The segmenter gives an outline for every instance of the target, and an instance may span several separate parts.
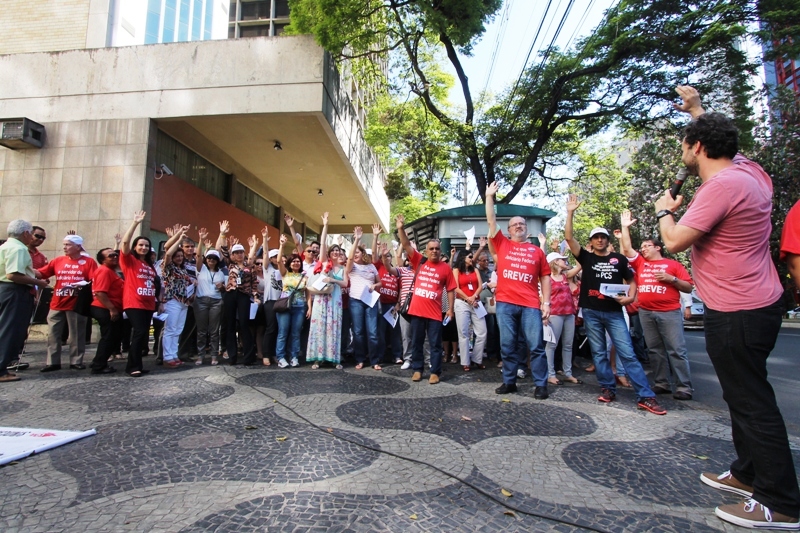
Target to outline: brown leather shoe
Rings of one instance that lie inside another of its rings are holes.
[[[429,384],[438,384],[440,380],[439,381],[439,376],[435,374],[431,374],[429,378]]]
[[[0,382],[7,382],[20,381],[21,379],[20,377],[12,373],[9,373],[2,376],[0,376]]]
[[[707,472],[702,473],[700,478],[703,483],[714,488],[730,492],[747,497],[752,497],[753,491],[753,487],[747,485],[734,478],[730,471],[726,471],[719,475],[715,473]]]
[[[800,530],[800,522],[797,517],[792,517],[772,511],[755,500],[751,498],[740,503],[724,505],[720,506],[715,509],[715,514],[721,519],[745,528],[762,529]]]
[[[415,371],[412,376],[412,381],[417,382],[421,381],[422,377],[422,373],[418,371]]]

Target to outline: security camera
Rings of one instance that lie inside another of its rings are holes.
[[[174,175],[174,174],[164,163],[160,164],[160,168],[162,169],[165,174],[170,175]]]

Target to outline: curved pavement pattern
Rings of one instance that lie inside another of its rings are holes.
[[[441,384],[411,383],[410,373],[393,366],[380,373],[362,370],[195,367],[176,372],[157,367],[141,380],[120,375],[94,376],[75,370],[39,375],[44,358],[34,347],[33,363],[21,382],[0,387],[0,426],[97,429],[97,435],[0,468],[0,530],[5,532],[100,531],[364,531],[514,532],[519,531],[733,531],[713,516],[715,505],[737,501],[737,497],[705,487],[697,479],[702,470],[724,471],[733,455],[727,415],[696,404],[663,400],[670,413],[662,418],[636,410],[633,392],[622,389],[614,404],[598,405],[596,381],[586,374],[583,386],[552,387],[549,401],[534,401],[530,379],[520,381],[520,394],[498,397],[493,390],[500,381],[497,368],[463,373],[457,365],[448,365]]]

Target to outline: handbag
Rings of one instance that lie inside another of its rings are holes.
[[[77,297],[74,311],[80,315],[89,317],[91,313],[91,306],[93,299],[92,282],[87,283],[89,284],[76,288]]]
[[[321,279],[323,279],[328,276],[322,272],[313,275],[309,278],[306,289],[309,293],[314,295],[321,294],[332,294],[333,290],[333,283],[325,283],[324,287],[318,290],[313,286]]]
[[[406,321],[411,321],[408,314],[415,287],[418,274],[422,264],[420,263],[415,271],[415,275],[414,280],[406,298],[398,312]]]
[[[273,311],[277,313],[284,313],[289,311],[291,307],[291,300],[294,294],[302,282],[305,275],[305,272],[301,275],[301,279],[297,286],[291,290],[289,294],[286,297],[282,297],[275,301],[273,307]]]

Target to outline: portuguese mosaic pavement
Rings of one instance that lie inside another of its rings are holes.
[[[97,435],[0,468],[0,530],[5,532],[200,531],[352,532],[593,531],[626,532],[663,531],[734,531],[712,515],[714,506],[739,500],[700,484],[699,472],[725,470],[733,454],[727,415],[695,402],[662,401],[670,412],[661,418],[636,409],[633,392],[621,389],[616,403],[601,406],[596,400],[598,389],[591,375],[582,375],[585,385],[550,387],[550,400],[535,401],[530,379],[520,380],[520,394],[497,396],[493,391],[501,380],[498,368],[463,373],[458,365],[447,365],[440,385],[410,382],[410,373],[392,365],[379,373],[372,370],[299,369],[187,366],[170,371],[145,360],[152,373],[138,381],[119,373],[103,377],[69,369],[42,375],[43,346],[33,345],[32,365],[21,382],[0,387],[0,426],[82,430],[96,427]],[[800,451],[800,438],[792,437],[793,445]]]

